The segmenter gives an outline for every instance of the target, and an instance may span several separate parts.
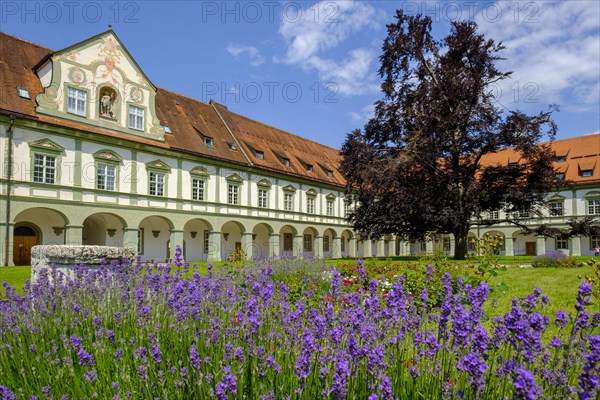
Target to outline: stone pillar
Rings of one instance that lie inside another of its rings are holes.
[[[221,246],[221,231],[210,231],[208,235],[208,248],[207,261],[212,262],[217,261],[221,261],[221,254],[220,250]]]
[[[65,236],[65,244],[70,245],[82,245],[82,237],[83,225],[66,225],[65,228],[66,229]]]
[[[341,248],[342,237],[336,236],[337,237],[333,237],[333,241],[331,251],[331,257],[334,258],[340,258],[342,257]]]
[[[546,253],[545,238],[544,236],[537,236],[536,245],[536,255],[543,255]]]
[[[434,252],[434,244],[433,240],[424,239],[425,241],[426,250],[426,254],[433,254]]]
[[[323,236],[319,235],[318,235],[314,237],[313,250],[313,257],[315,258],[319,258],[323,257]]]
[[[138,247],[139,245],[138,240],[138,236],[139,228],[123,228],[124,233],[123,234],[123,247],[127,247],[135,249],[135,253],[137,254]]]
[[[355,258],[357,257],[357,245],[355,236],[348,239],[347,247],[348,245],[348,257]]]
[[[182,257],[183,255],[183,242],[184,232],[183,230],[175,229],[171,229],[170,232],[169,253],[168,258],[169,258],[171,262],[175,257],[176,246],[178,245],[181,247],[182,251]]]
[[[512,237],[505,237],[505,256],[514,256],[513,239]]]
[[[362,241],[363,245],[363,258],[372,257],[372,242],[370,239],[366,239]]]
[[[573,236],[571,239],[571,256],[581,256],[581,237],[579,236]]]
[[[293,257],[303,257],[303,252],[304,254],[303,247],[303,235],[295,235],[293,239],[293,248],[292,253]]]
[[[393,257],[397,256],[397,240],[394,236],[388,243],[388,255],[389,257]]]
[[[385,257],[385,241],[384,239],[380,239],[376,241],[376,257]]]
[[[269,257],[274,257],[279,258],[281,257],[280,250],[280,234],[276,233],[271,233],[270,236],[269,249],[270,253]]]
[[[253,233],[251,232],[243,232],[241,235],[241,242],[242,250],[245,254],[248,259],[252,259],[254,255],[253,246]]]
[[[2,223],[0,226],[1,231],[0,234],[0,242],[1,248],[0,253],[2,256],[0,262],[2,266],[14,266],[14,256],[13,252],[14,248],[14,224],[9,222],[9,235],[7,239],[5,236],[6,224]],[[8,249],[6,247],[6,239],[8,242]],[[8,250],[6,255],[6,250]]]

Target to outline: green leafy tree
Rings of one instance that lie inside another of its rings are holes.
[[[555,155],[549,146],[538,144],[546,134],[552,140],[556,133],[556,126],[550,117],[554,107],[531,117],[519,111],[503,112],[495,97],[497,82],[509,78],[511,72],[501,72],[495,65],[504,46],[477,33],[477,25],[473,22],[453,22],[449,35],[442,40],[435,40],[431,35],[432,22],[429,17],[409,16],[398,10],[395,22],[387,26],[388,34],[384,42],[379,73],[382,79],[383,98],[375,103],[374,117],[361,129],[349,133],[342,148],[343,160],[340,168],[347,181],[347,192],[357,204],[349,219],[355,229],[365,237],[378,238],[386,234],[396,234],[406,238],[422,238],[433,232],[453,234],[455,238],[455,259],[464,259],[467,252],[467,236],[473,220],[486,211],[505,209],[509,212],[542,203],[545,195],[550,189],[559,185],[552,166]],[[520,155],[519,164],[494,165],[484,160],[487,155],[510,148]]]

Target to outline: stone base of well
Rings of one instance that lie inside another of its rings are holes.
[[[37,245],[32,247],[31,254],[31,282],[34,283],[37,279],[40,270],[54,266],[68,277],[72,276],[72,271],[75,265],[85,264],[87,267],[96,268],[101,265],[101,259],[105,258],[107,266],[113,260],[120,260],[127,258],[134,261],[136,257],[136,249],[128,247],[118,247],[87,245]]]

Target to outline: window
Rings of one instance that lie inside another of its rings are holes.
[[[333,171],[331,170],[326,170],[326,173],[328,177],[333,177]]]
[[[227,144],[230,150],[235,151],[237,151],[237,146],[234,144],[230,142],[227,142]]]
[[[330,250],[330,240],[329,236],[323,236],[323,252],[329,252]]]
[[[144,253],[144,228],[139,228],[138,231],[137,235],[138,239],[137,254],[139,255]]]
[[[600,214],[600,199],[598,200],[588,200],[588,214]]]
[[[327,200],[326,207],[326,211],[328,216],[333,216],[334,214],[334,201],[332,200]]]
[[[292,211],[293,209],[293,194],[289,193],[284,193],[284,210],[287,211]]]
[[[499,218],[499,210],[492,210],[494,211],[490,211],[488,214],[490,220],[498,220]]]
[[[346,250],[345,249],[345,245],[346,239],[343,237],[341,237],[341,251],[343,254]]]
[[[100,190],[107,190],[114,191],[115,189],[116,166],[102,163],[97,163],[97,175],[96,188]]]
[[[549,208],[550,216],[560,216],[564,215],[564,205],[563,201],[553,201],[549,203]]]
[[[268,204],[268,191],[265,189],[258,188],[258,207],[263,208],[267,208]]]
[[[259,160],[264,160],[264,152],[262,151],[256,150],[255,153],[256,158]]]
[[[21,98],[27,99],[30,99],[30,95],[28,90],[24,88],[20,87],[17,88],[18,94]]]
[[[304,251],[307,252],[311,252],[312,250],[312,236],[309,234],[305,234],[304,236],[303,243]]]
[[[443,251],[446,252],[450,252],[451,250],[451,242],[449,237],[444,237],[443,240]]]
[[[518,217],[521,218],[529,218],[530,213],[529,208],[526,207],[522,207],[517,213]]]
[[[192,179],[192,198],[193,200],[204,201],[205,199],[205,181],[202,179],[201,179],[196,178]]]
[[[566,162],[566,155],[561,155],[563,156],[557,156],[556,158],[556,162],[563,163],[561,162]]]
[[[309,172],[313,172],[313,165],[309,164],[306,165],[306,170]]]
[[[142,108],[131,105],[129,105],[129,113],[128,124],[129,128],[139,130],[144,130],[144,109]]]
[[[228,204],[239,204],[239,186],[234,184],[228,184]]]
[[[556,250],[568,250],[569,246],[568,245],[568,236],[564,235],[565,236],[560,236],[556,238],[556,247],[555,245]]]
[[[160,196],[164,196],[165,180],[165,174],[157,172],[149,172],[149,181],[150,185],[149,190],[150,195]]]
[[[590,239],[590,249],[593,250],[597,247],[600,247],[600,236],[592,236]]]
[[[34,162],[33,181],[40,183],[55,183],[56,167],[56,157],[47,155],[35,154],[34,157]]]
[[[308,197],[307,200],[307,213],[312,214],[316,213],[315,212],[315,198],[313,197]]]
[[[351,207],[350,206],[351,204],[349,200],[344,200],[344,216],[347,217],[348,217],[351,211]]]
[[[284,158],[283,157],[282,162],[285,167],[289,167],[290,165],[290,159],[286,158]]]
[[[207,147],[212,148],[214,147],[214,142],[213,138],[209,137],[204,137],[204,143],[205,143]]]
[[[555,177],[560,180],[564,180],[565,178],[565,173],[563,172],[559,172],[561,173],[557,173],[556,172]]]
[[[203,246],[204,252],[206,255],[209,251],[209,231],[205,229],[204,233],[203,242]]]
[[[580,176],[583,177],[592,177],[593,175],[593,170],[589,169],[591,170],[581,170],[580,172]]]
[[[67,90],[67,112],[83,116],[87,115],[86,114],[86,99],[87,95],[86,91],[68,87]]]

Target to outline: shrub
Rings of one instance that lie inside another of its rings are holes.
[[[563,252],[558,251],[554,252],[549,252],[544,255],[539,256],[535,257],[532,261],[532,266],[535,268],[573,268],[579,266],[578,262],[574,258],[566,256]]]

